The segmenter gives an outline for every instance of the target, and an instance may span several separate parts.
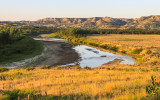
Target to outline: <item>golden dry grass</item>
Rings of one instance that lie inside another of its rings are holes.
[[[124,46],[131,47],[144,47],[142,48],[146,47],[144,48],[153,47],[160,47],[160,35],[134,35],[136,34],[132,35],[127,35],[113,34],[109,34],[111,35],[99,36],[89,36],[88,39],[89,39],[100,42],[104,44],[111,44]]]
[[[52,95],[57,96],[62,95],[77,95],[84,94],[94,99],[98,98],[99,99],[132,99],[137,98],[139,99],[146,96],[145,88],[148,83],[149,85],[151,78],[150,80],[151,75],[154,75],[158,77],[158,79],[160,78],[159,73],[160,72],[155,72],[151,70],[153,69],[147,68],[148,71],[140,69],[137,67],[133,68],[128,66],[120,67],[110,67],[109,65],[109,67],[102,69],[85,70],[83,69],[77,70],[79,69],[64,69],[58,70],[57,68],[49,69],[42,69],[36,68],[35,70],[31,71],[27,71],[24,69],[22,69],[10,70],[11,71],[0,73],[4,75],[16,76],[14,77],[9,77],[4,80],[0,81],[0,89],[5,90],[11,90],[15,88],[18,89],[23,90],[32,89],[40,91],[44,96],[46,91],[48,95]]]
[[[159,65],[154,66],[150,64],[149,67],[137,65],[132,66],[126,65],[112,65],[103,67],[95,68],[91,70],[80,69],[63,69],[59,68],[45,69],[36,68],[35,70],[31,71],[27,71],[24,69],[19,69],[11,70],[7,72],[0,73],[0,89],[5,90],[19,89],[22,90],[33,89],[39,91],[43,95],[45,95],[45,91],[48,95],[59,96],[71,96],[69,95],[78,96],[76,95],[85,96],[80,99],[86,99],[84,98],[89,97],[94,100],[96,99],[103,100],[109,99],[124,100],[139,100],[147,96],[146,91],[146,86],[151,83],[151,75],[157,76],[157,81],[160,83]],[[142,48],[146,48],[157,47],[152,49],[152,53],[148,55],[142,51],[139,55],[143,55],[142,60],[149,62],[159,61],[159,56],[155,56],[159,53],[160,41],[160,35],[109,35],[105,36],[91,36],[87,37],[87,39],[98,42],[101,44],[109,44],[117,46],[122,47],[121,49],[127,48],[128,49]],[[6,77],[4,80],[2,76]],[[157,66],[159,68],[153,68]]]
[[[113,46],[115,46],[119,48],[119,51],[126,51],[127,53],[128,54],[134,56],[137,60],[137,64],[144,64],[146,66],[155,66],[160,65],[160,50],[160,35],[130,35],[110,34],[108,35],[104,35],[92,36],[88,36],[87,39],[98,43],[103,45],[104,44],[109,44]],[[132,55],[134,50],[138,49],[141,48],[143,49],[141,53],[137,55]],[[148,53],[148,51],[151,51],[151,53]]]

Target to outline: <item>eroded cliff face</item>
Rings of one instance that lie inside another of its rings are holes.
[[[131,28],[146,29],[160,29],[160,16],[148,16],[146,17],[142,17],[134,19],[129,23],[128,23],[123,27],[126,28]]]
[[[40,19],[36,21],[21,21],[17,22],[16,23],[26,25],[41,25],[55,27],[65,27],[65,28],[69,27],[73,27],[90,28],[95,28],[112,29],[160,29],[160,16],[156,15],[158,16],[149,16],[143,17],[132,19],[120,18],[102,17],[84,18],[48,18]],[[15,23],[15,22],[9,22],[11,23]]]

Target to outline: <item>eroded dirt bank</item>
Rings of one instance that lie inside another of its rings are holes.
[[[64,42],[47,41],[40,41],[45,45],[43,46],[47,47],[50,52],[51,52],[47,59],[46,59],[38,64],[39,65],[54,65],[52,66],[61,65],[65,65],[70,63],[77,62],[79,58],[79,56],[77,52],[73,49],[72,50],[72,45]]]

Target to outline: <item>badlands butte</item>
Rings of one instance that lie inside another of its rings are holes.
[[[40,19],[36,21],[0,21],[0,25],[2,26],[6,24],[23,25],[36,25],[52,27],[58,27],[67,28],[71,27],[82,28],[92,28],[109,29],[158,29],[159,31],[160,27],[160,15],[156,15],[152,16],[148,16],[137,18],[132,19],[124,18],[120,18],[102,17],[84,18],[48,18]]]

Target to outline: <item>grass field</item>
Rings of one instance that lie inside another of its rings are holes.
[[[132,66],[130,65],[113,65],[103,66],[96,68],[92,69],[88,67],[84,68],[80,68],[77,66],[72,66],[71,68],[67,67],[54,67],[47,69],[40,67],[24,69],[19,69],[11,70],[4,72],[0,72],[0,89],[6,94],[0,95],[1,99],[8,100],[12,100],[11,97],[15,96],[15,98],[19,98],[23,97],[28,98],[27,93],[31,100],[91,100],[111,100],[109,99],[116,100],[159,100],[160,96],[160,89],[155,92],[151,91],[153,95],[149,95],[146,91],[146,87],[149,85],[152,89],[160,87],[160,69],[159,64],[160,66],[159,59],[160,55],[159,48],[159,35],[107,35],[103,36],[88,36],[87,38],[83,38],[78,40],[75,37],[74,41],[79,42],[87,42],[84,44],[94,46],[98,48],[104,47],[105,48],[111,45],[112,50],[114,46],[118,48],[116,52],[118,53],[122,50],[124,50],[129,54],[134,51],[136,53],[131,55],[139,56],[136,58],[139,58],[142,64],[137,64]],[[156,85],[153,85],[153,80],[151,80],[151,76],[156,76]],[[13,89],[18,89],[21,91],[29,91],[29,93],[23,92],[18,92]],[[31,95],[36,94],[39,95],[33,99]],[[6,89],[7,90],[12,91],[6,93]]]
[[[124,35],[112,34],[108,34],[110,35],[98,36],[90,36],[87,38],[95,41],[100,42],[104,44],[111,44],[123,46],[132,47],[139,47],[146,48],[155,47],[160,48],[160,35],[134,35],[136,34],[132,35]]]
[[[11,90],[17,88],[15,89],[26,90],[34,90],[43,95],[47,95],[54,98],[58,97],[62,99],[62,98],[66,98],[63,100],[70,100],[70,99],[74,100],[78,99],[82,100],[87,99],[95,99],[104,100],[109,99],[126,100],[124,99],[131,100],[136,100],[145,99],[147,95],[146,92],[146,86],[151,83],[151,75],[157,76],[158,81],[160,81],[159,71],[157,68],[157,70],[150,68],[135,67],[125,66],[122,65],[118,67],[113,66],[109,66],[103,67],[103,69],[98,68],[90,70],[82,69],[62,69],[58,67],[56,68],[48,69],[44,69],[36,68],[35,70],[27,71],[26,69],[22,69],[10,70],[11,71],[1,73],[0,78],[0,88],[3,90]]]
[[[156,66],[160,65],[160,47],[160,35],[122,35],[114,34],[111,34],[107,35],[103,35],[93,36],[89,36],[88,35],[87,40],[94,41],[96,43],[103,45],[109,45],[116,46],[119,50],[116,51],[123,52],[124,52],[129,55],[134,56],[137,60],[137,64],[142,64],[146,66]]]

